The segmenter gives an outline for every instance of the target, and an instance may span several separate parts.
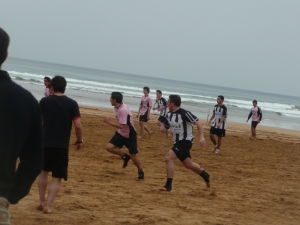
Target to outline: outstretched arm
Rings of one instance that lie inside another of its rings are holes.
[[[119,129],[123,129],[125,126],[125,125],[117,123],[118,122],[114,122],[110,120],[109,119],[108,117],[104,116],[102,119],[103,122],[109,124],[109,125]]]
[[[205,147],[206,146],[206,142],[204,136],[203,128],[202,125],[199,120],[194,124],[197,126],[197,127],[199,135],[199,143],[201,147]]]

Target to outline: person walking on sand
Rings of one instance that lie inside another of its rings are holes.
[[[202,168],[191,159],[190,150],[192,148],[194,136],[193,135],[193,125],[196,125],[198,130],[199,136],[199,143],[201,147],[205,147],[206,143],[203,132],[203,128],[200,122],[196,116],[180,107],[181,103],[181,99],[179,95],[170,95],[168,101],[169,112],[167,113],[163,123],[161,125],[160,129],[162,133],[166,133],[166,129],[170,129],[173,134],[173,146],[167,153],[165,159],[167,167],[167,180],[164,187],[163,187],[158,190],[165,191],[171,191],[172,187],[172,183],[174,174],[174,162],[178,157],[181,162],[186,168],[191,170],[199,175],[203,178],[206,183],[206,187],[210,187],[210,175]]]
[[[123,95],[119,92],[112,92],[110,99],[111,104],[114,108],[116,116],[118,122],[114,122],[110,120],[107,116],[103,117],[102,121],[108,124],[113,127],[118,128],[118,130],[106,146],[106,150],[111,153],[118,155],[123,158],[123,168],[127,167],[128,161],[131,159],[134,163],[138,169],[138,180],[144,180],[144,174],[142,166],[139,160],[136,155],[138,153],[137,144],[137,134],[134,125],[131,112],[127,105],[123,103]],[[125,144],[129,151],[129,155],[125,153],[120,150]]]
[[[161,125],[168,111],[168,108],[166,99],[162,97],[162,93],[161,90],[157,90],[156,92],[156,96],[157,108],[153,108],[153,110],[157,110],[160,111],[160,115],[158,119],[157,124],[158,126],[162,126]],[[166,137],[169,137],[168,130],[166,132]]]
[[[55,76],[51,81],[51,91],[53,94],[48,97],[41,98],[40,105],[42,111],[45,143],[44,144],[44,152],[45,154],[43,170],[38,177],[38,187],[40,200],[37,209],[42,210],[45,214],[52,213],[50,206],[59,192],[61,185],[61,181],[63,178],[67,182],[68,174],[68,159],[70,136],[73,122],[74,123],[77,140],[75,144],[77,150],[81,149],[83,140],[82,139],[82,128],[79,108],[77,102],[70,98],[64,95],[67,83],[65,78],[61,76]],[[47,202],[45,199],[45,195],[48,182],[48,173],[52,171],[52,180],[49,188]]]
[[[213,113],[209,121],[209,123],[210,125],[212,121],[214,118],[214,120],[211,126],[210,133],[210,138],[215,147],[213,148],[212,152],[216,153],[217,155],[220,151],[220,149],[222,142],[222,137],[225,137],[226,128],[227,108],[223,103],[224,101],[224,96],[220,95],[219,95],[217,99],[217,104],[214,106]],[[218,141],[216,142],[214,135],[217,135],[218,137]]]
[[[246,121],[248,124],[248,120],[252,117],[251,127],[251,131],[252,137],[251,135],[250,140],[254,140],[256,137],[256,128],[258,124],[259,124],[262,119],[262,112],[261,108],[257,106],[257,101],[255,100],[253,100],[253,108],[251,108],[248,118]]]
[[[1,144],[0,151],[0,225],[10,225],[10,213],[8,209],[10,204],[16,204],[29,193],[32,184],[42,169],[43,159],[43,143],[42,120],[40,108],[37,101],[31,93],[12,81],[7,71],[2,70],[2,66],[8,55],[8,48],[10,39],[7,33],[0,27],[0,117],[0,140]]]
[[[143,131],[144,129],[148,132],[150,140],[152,132],[150,130],[145,124],[149,119],[150,121],[150,115],[152,104],[152,100],[150,96],[149,95],[150,90],[149,87],[144,87],[143,90],[144,95],[142,96],[140,105],[138,111],[137,118],[139,118],[140,132],[140,136],[138,137],[142,138],[143,136]]]

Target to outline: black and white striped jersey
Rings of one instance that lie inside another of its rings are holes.
[[[158,106],[158,108],[161,108],[167,106],[167,102],[165,98],[161,97],[157,102]],[[168,108],[168,107],[160,111],[160,115],[165,117],[167,112],[169,111]]]
[[[219,129],[226,129],[226,125],[227,111],[227,107],[224,105],[219,106],[218,104],[214,106],[213,114],[215,115],[215,118],[213,123],[212,124],[213,127],[217,128],[217,126],[220,122],[223,117],[225,117],[225,119]]]
[[[198,120],[198,118],[190,112],[185,110],[186,109],[179,108],[174,112],[171,111],[167,112],[164,123],[164,125],[166,129],[170,129],[173,135],[173,142],[174,144],[182,140],[188,140],[192,142],[194,137],[193,134],[193,124],[195,124]]]

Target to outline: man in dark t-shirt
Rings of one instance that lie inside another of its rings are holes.
[[[70,98],[64,95],[66,84],[65,78],[61,76],[55,76],[51,81],[51,85],[50,89],[53,94],[48,97],[44,97],[40,102],[40,106],[42,111],[45,145],[44,143],[44,152],[45,156],[43,170],[38,178],[38,182],[40,201],[37,208],[47,214],[52,212],[50,206],[59,191],[61,184],[61,179],[67,180],[68,174],[68,157],[70,136],[72,127],[72,123],[74,123],[77,138],[76,145],[76,150],[79,150],[82,146],[82,129],[79,108],[77,102]],[[48,172],[52,171],[52,181],[49,189],[47,201],[45,201],[45,194],[47,186]]]

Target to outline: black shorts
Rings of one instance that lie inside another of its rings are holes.
[[[44,161],[43,170],[46,171],[51,171],[52,173],[52,177],[57,178],[63,178],[66,182],[68,175],[68,163],[69,159],[68,158],[68,154],[69,150],[65,148],[44,148]]]
[[[172,149],[181,162],[182,162],[187,158],[191,158],[190,152],[190,148],[191,150],[193,144],[192,142],[187,140],[183,140],[178,142],[173,145]]]
[[[214,134],[218,136],[219,137],[225,137],[225,134],[226,130],[224,129],[219,129],[212,126],[211,125],[210,134]]]
[[[117,147],[121,148],[125,145],[128,149],[130,154],[136,154],[138,153],[137,146],[137,141],[136,134],[131,136],[132,137],[126,138],[121,135],[117,131],[114,136],[113,136],[109,142],[110,143]]]
[[[165,120],[165,117],[160,115],[158,119],[158,122],[159,120],[162,124]]]
[[[251,126],[255,128],[256,128],[257,124],[258,126],[258,121],[252,121]]]
[[[148,110],[147,110],[144,115],[140,115],[139,120],[140,121],[147,122],[148,120]]]

